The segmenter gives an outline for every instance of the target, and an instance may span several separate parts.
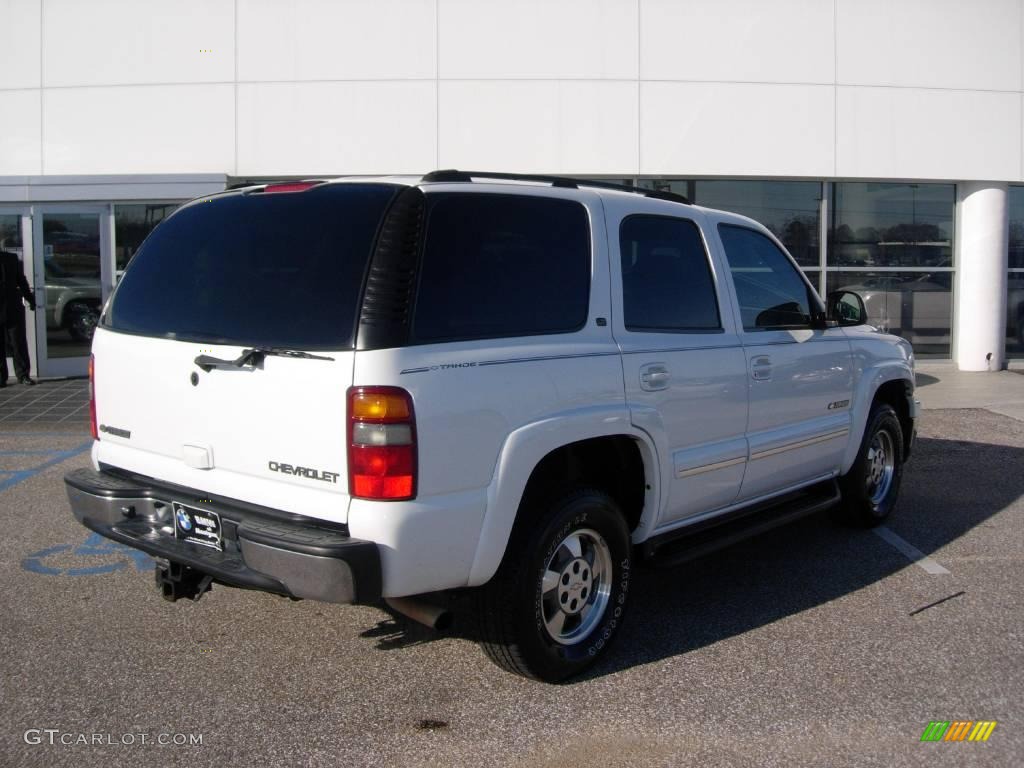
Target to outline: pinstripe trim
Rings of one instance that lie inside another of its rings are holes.
[[[832,432],[791,443],[778,447],[760,451],[751,454],[750,459],[755,460],[768,457],[792,450],[799,449],[845,436],[850,433],[848,428],[843,428]]]
[[[692,468],[680,470],[676,473],[676,478],[684,478],[734,466],[744,463],[747,457],[738,457],[731,459],[725,460]]]
[[[617,350],[608,352],[601,352],[558,355],[541,356],[461,363],[450,367],[455,370],[460,367],[479,367],[531,362],[571,359],[616,356],[620,354]],[[412,368],[400,370],[400,375],[435,371],[443,368],[447,369],[443,364],[423,367]]]

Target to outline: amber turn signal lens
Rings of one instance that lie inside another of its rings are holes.
[[[351,410],[351,416],[356,419],[390,420],[409,419],[411,415],[407,398],[401,395],[376,392],[356,392],[352,395]]]

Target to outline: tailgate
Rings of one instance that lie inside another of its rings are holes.
[[[345,522],[348,508],[345,423],[346,391],[352,380],[353,351],[319,352],[333,361],[267,357],[261,367],[215,368],[205,373],[193,361],[201,353],[232,360],[240,355],[242,347],[214,346],[120,334],[98,329],[93,347],[99,441],[96,456],[101,462],[180,485],[309,516]]]

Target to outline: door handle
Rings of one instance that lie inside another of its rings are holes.
[[[751,363],[751,375],[753,379],[760,381],[771,380],[772,366],[770,356],[763,355],[752,358]]]
[[[640,371],[640,382],[642,390],[651,391],[660,390],[668,388],[671,379],[671,375],[666,365],[658,363],[643,366]]]

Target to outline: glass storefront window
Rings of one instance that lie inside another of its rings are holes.
[[[115,245],[116,278],[118,279],[144,240],[153,229],[158,224],[178,207],[180,203],[158,202],[156,203],[126,204],[118,204],[114,206],[115,227]]]
[[[801,267],[819,267],[819,205],[822,187],[820,182],[800,182],[757,180],[641,180],[641,186],[671,191],[686,196],[695,204],[745,215],[763,224],[779,239]]]
[[[884,331],[901,336],[910,341],[917,355],[946,357],[950,355],[953,271],[920,272],[878,271],[829,271],[827,275],[827,291],[848,290],[858,293],[864,300],[868,315],[868,322]]]
[[[0,214],[0,250],[16,253],[20,258],[22,255],[21,217],[17,214]]]
[[[1007,308],[1007,357],[1024,358],[1024,186],[1010,186],[1008,204],[1009,210],[1008,281]]]
[[[829,235],[828,266],[877,267],[952,267],[955,186],[950,184],[903,184],[860,182],[846,182],[833,184],[832,209]]]

